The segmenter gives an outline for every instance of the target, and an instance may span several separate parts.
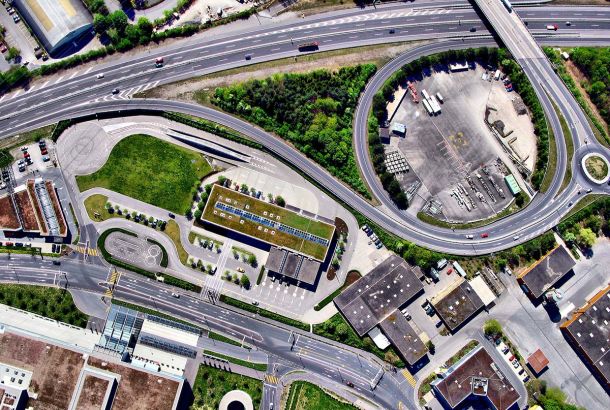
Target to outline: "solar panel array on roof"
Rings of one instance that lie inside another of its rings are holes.
[[[278,230],[305,240],[325,246],[329,246],[329,240],[317,236],[272,220],[267,218],[256,215],[250,212],[239,209],[221,202],[216,202],[215,207],[223,211],[225,211],[256,223]]]
[[[153,315],[147,314],[146,319],[156,323],[158,323],[166,326],[171,327],[188,332],[194,334],[198,336],[201,334],[201,330],[199,328],[182,323],[172,320]]]
[[[122,354],[139,335],[145,315],[142,313],[122,306],[118,306],[113,304],[110,309],[106,321],[99,343],[101,347],[115,351]]]
[[[174,343],[147,334],[141,336],[138,343],[171,353],[190,358],[194,359],[197,353],[196,350]]]

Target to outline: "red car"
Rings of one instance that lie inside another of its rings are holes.
[[[24,153],[24,158],[29,158],[30,156],[30,155],[26,150]]]
[[[447,271],[447,275],[450,275],[453,271],[452,267],[451,269],[450,267]]]
[[[489,236],[488,233],[483,233],[479,236],[481,236],[481,238],[487,238]]]
[[[41,154],[43,155],[47,155],[48,153],[47,149],[46,148],[42,148],[44,149],[41,149]]]

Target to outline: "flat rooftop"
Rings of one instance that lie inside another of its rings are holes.
[[[380,325],[381,329],[390,342],[395,346],[401,356],[406,360],[409,365],[412,365],[425,356],[428,349],[418,335],[415,330],[400,311],[396,310],[385,319]]]
[[[595,369],[602,378],[608,388],[610,385],[610,285],[596,294],[587,304],[580,309],[576,310],[573,316],[561,326],[562,330],[568,334],[576,348]]]
[[[500,370],[483,346],[479,346],[465,356],[447,371],[442,378],[432,383],[437,392],[441,395],[451,408],[455,408],[466,399],[473,395],[486,398],[496,410],[505,410],[511,407],[520,397],[510,382]]]
[[[575,262],[567,249],[564,246],[560,245],[543,258],[528,268],[518,276],[519,282],[526,286],[530,292],[532,296],[536,299],[540,297],[560,279],[575,266]]]
[[[295,212],[218,185],[214,185],[210,194],[202,216],[203,221],[234,231],[272,245],[285,248],[323,262],[326,256],[334,234],[335,227],[328,223],[306,217]]]
[[[548,366],[549,362],[548,358],[544,354],[541,349],[537,349],[536,351],[527,358],[527,362],[533,370],[535,374],[539,374]]]
[[[361,337],[390,315],[395,310],[409,301],[423,289],[423,285],[411,266],[403,259],[395,255],[391,255],[366,275],[355,282],[334,299],[335,304]]]
[[[450,330],[453,331],[459,327],[483,307],[484,303],[467,281],[461,278],[433,297],[430,301],[439,316]]]
[[[269,271],[309,284],[314,285],[321,267],[321,262],[311,259],[301,255],[289,252],[285,249],[283,249],[272,246],[265,266]]]
[[[19,230],[21,227],[11,196],[6,196],[0,197],[0,229],[5,230]]]

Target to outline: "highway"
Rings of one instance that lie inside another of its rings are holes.
[[[583,179],[573,181],[562,196],[552,199],[561,182],[560,174],[555,177],[553,187],[545,197],[539,195],[518,217],[506,218],[485,228],[489,239],[466,241],[464,233],[430,226],[398,210],[379,187],[367,157],[362,125],[368,98],[384,76],[402,64],[420,56],[452,48],[474,47],[494,44],[476,13],[468,8],[414,8],[402,5],[378,10],[369,9],[317,16],[310,21],[287,23],[254,31],[247,36],[233,33],[216,40],[189,46],[175,47],[169,52],[162,48],[144,57],[140,55],[90,69],[83,73],[77,71],[67,78],[61,77],[50,85],[40,79],[25,93],[14,91],[2,97],[0,111],[1,137],[68,118],[110,111],[129,111],[135,109],[178,111],[213,120],[233,128],[262,143],[274,152],[303,171],[339,198],[384,228],[406,239],[435,250],[466,255],[487,253],[501,250],[540,234],[556,223],[577,195],[578,186],[587,185]],[[295,45],[302,41],[318,40],[322,51],[361,45],[442,37],[446,40],[415,48],[383,68],[367,88],[359,106],[354,127],[357,157],[374,195],[384,203],[383,209],[373,207],[318,166],[276,138],[235,118],[208,108],[186,103],[152,100],[134,100],[130,98],[133,93],[150,87],[228,68],[300,54]],[[593,7],[571,8],[532,7],[526,9],[529,29],[541,36],[540,41],[555,44],[607,44],[610,21],[610,9]],[[546,24],[568,20],[572,22],[571,27],[550,34],[543,29]],[[165,56],[166,64],[162,69],[154,68],[152,62],[156,56]],[[567,161],[564,147],[560,152],[560,165]],[[558,120],[552,109],[549,116],[552,124],[557,125]],[[543,92],[541,98],[545,107],[551,106]],[[122,92],[118,95],[111,95],[111,90],[116,87]],[[244,54],[252,54],[252,60],[246,62]],[[442,5],[442,1],[421,4]],[[99,73],[104,73],[104,79],[95,79]],[[478,27],[475,33],[469,32],[472,26]],[[388,27],[395,28],[392,35]],[[478,235],[483,230],[473,230]]]
[[[397,408],[399,401],[409,408],[414,408],[412,389],[405,389],[401,375],[386,371],[379,359],[366,352],[357,350],[333,341],[280,324],[252,314],[241,313],[227,306],[216,305],[205,302],[200,295],[189,292],[180,292],[180,299],[171,295],[177,289],[134,274],[122,273],[114,291],[115,298],[160,311],[196,324],[204,329],[230,335],[268,354],[271,361],[282,365],[286,372],[292,370],[306,371],[308,377],[317,377],[320,382],[336,386],[354,383],[353,394],[377,403],[384,408]],[[85,290],[102,296],[106,289],[107,269],[103,267],[65,259],[60,266],[53,265],[51,260],[45,260],[27,255],[13,255],[8,259],[0,260],[0,283],[15,283]]]

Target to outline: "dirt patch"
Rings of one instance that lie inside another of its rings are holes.
[[[343,286],[346,288],[357,281],[357,280],[361,278],[363,276],[357,271],[353,270],[349,272],[348,273],[345,282]]]
[[[178,389],[179,383],[156,375],[122,366],[118,364],[104,362],[99,359],[91,357],[88,363],[91,366],[106,370],[121,375],[121,380],[118,386],[113,404],[114,408],[125,410],[163,410],[171,408]]]
[[[6,333],[0,336],[0,361],[12,365],[28,370],[33,372],[30,389],[38,395],[37,399],[30,399],[29,406],[38,409],[61,410],[68,408],[79,375],[84,363],[82,354],[34,340],[12,334]]]
[[[24,224],[24,229],[27,231],[39,231],[39,226],[34,209],[33,207],[27,190],[25,190],[15,194],[14,195],[15,200],[21,212],[21,216]]]
[[[158,87],[137,95],[138,97],[172,99],[190,101],[203,99],[198,90],[208,91],[214,88],[247,81],[253,79],[263,79],[277,73],[304,73],[319,69],[336,70],[344,66],[368,63],[374,63],[380,66],[391,59],[424,42],[411,42],[385,46],[370,46],[344,50],[318,53],[296,58],[284,59],[216,73]]]
[[[5,196],[0,199],[0,227],[4,229],[18,229],[20,226],[18,218],[10,196]]]
[[[87,375],[84,381],[77,405],[78,410],[99,410],[103,404],[104,399],[108,385],[108,380],[98,378],[91,375]]]
[[[340,218],[335,218],[335,225],[337,233],[341,235],[347,235],[349,230],[347,224]]]
[[[603,125],[606,133],[608,134],[610,131],[608,124],[604,120],[598,110],[596,106],[590,99],[589,95],[585,89],[581,84],[588,84],[588,80],[585,74],[570,60],[565,62],[565,66],[568,72],[573,79],[577,87],[581,93],[584,99],[591,110],[596,119]],[[592,2],[585,4],[594,4]]]

